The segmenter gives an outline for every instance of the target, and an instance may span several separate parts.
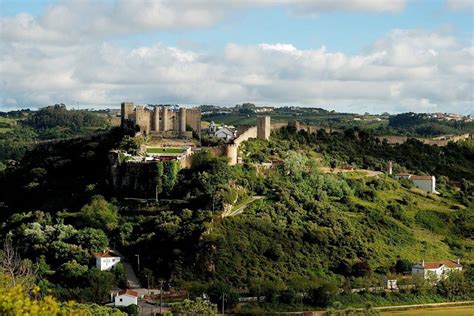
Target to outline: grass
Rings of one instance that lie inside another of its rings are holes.
[[[185,149],[179,148],[169,148],[159,147],[156,147],[152,148],[147,148],[146,151],[148,153],[159,153],[176,154],[180,154],[185,152]]]
[[[383,311],[379,314],[382,316],[394,316],[401,315],[412,316],[410,315],[417,316],[442,316],[446,315],[459,316],[463,316],[474,315],[474,306],[456,306],[454,307],[446,307],[430,308],[418,309],[395,311]]]

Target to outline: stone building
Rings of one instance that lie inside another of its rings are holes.
[[[201,131],[201,112],[199,108],[183,108],[175,109],[165,106],[157,107],[159,106],[148,107],[136,105],[132,102],[121,102],[121,126],[136,128],[138,132],[146,134],[159,134],[165,137],[174,137],[179,136],[184,137],[188,137],[192,136],[192,132],[186,131],[188,125],[199,135]]]
[[[264,116],[262,117],[257,117],[257,137],[258,139],[267,140],[269,139],[271,130],[271,123],[270,116]]]

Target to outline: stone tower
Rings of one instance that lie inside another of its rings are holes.
[[[237,144],[233,144],[233,143],[231,144],[227,144],[226,149],[226,155],[228,159],[228,164],[231,165],[236,165],[238,161],[238,149],[239,145]]]
[[[257,138],[260,139],[264,140],[268,140],[270,136],[271,127],[271,123],[270,116],[266,116],[262,117],[257,117]]]
[[[125,122],[129,119],[129,115],[133,113],[134,109],[134,103],[132,102],[122,102],[121,105],[121,127],[124,128],[126,124]]]
[[[159,121],[160,116],[159,111],[159,107],[155,106],[153,110],[152,117],[151,115],[152,119],[151,130],[154,131],[159,131],[160,129],[160,119]]]
[[[186,132],[186,109],[184,108],[180,108],[179,111],[179,132]]]
[[[162,129],[160,129],[164,132],[168,130],[168,108],[164,106],[162,108]]]
[[[388,161],[387,170],[388,175],[392,175],[393,174],[392,165],[392,161],[390,161],[392,160]]]

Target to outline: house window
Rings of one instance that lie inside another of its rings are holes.
[[[121,302],[123,302],[123,299],[121,298],[118,300]]]

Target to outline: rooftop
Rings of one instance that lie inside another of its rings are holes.
[[[414,175],[409,178],[412,180],[429,180],[431,181],[433,176],[420,176]]]
[[[122,290],[118,292],[118,295],[126,295],[136,297],[138,297],[138,292],[132,290],[126,289],[124,290]]]
[[[104,250],[103,252],[99,252],[95,254],[95,257],[120,257],[120,256],[111,250],[109,249]]]
[[[457,263],[457,261],[451,260],[448,260],[444,261],[440,261],[428,262],[424,262],[424,263],[423,267],[426,269],[436,269],[444,265],[450,268],[453,268],[462,267],[462,265]],[[417,265],[422,265],[422,263],[418,263]]]

